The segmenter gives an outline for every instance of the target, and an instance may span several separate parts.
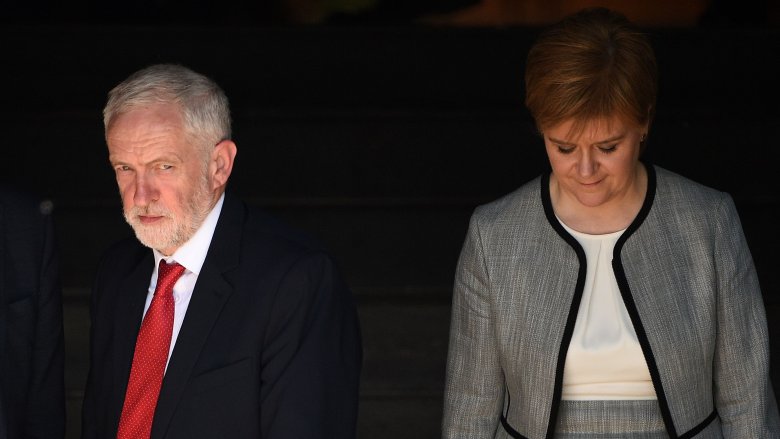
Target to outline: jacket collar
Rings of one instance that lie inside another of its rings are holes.
[[[175,346],[162,386],[152,426],[152,438],[164,437],[169,424],[189,380],[196,362],[214,324],[218,318],[224,305],[233,291],[228,273],[239,265],[241,240],[246,213],[246,209],[242,202],[230,194],[226,194],[221,213],[205,260],[194,289],[192,298]]]
[[[587,265],[585,253],[578,241],[568,233],[558,220],[554,212],[550,192],[550,173],[546,172],[542,175],[540,183],[540,194],[545,215],[550,225],[563,240],[575,251],[579,264],[577,280],[573,297],[558,353],[553,393],[553,399],[551,404],[546,437],[550,438],[554,435],[561,398],[565,363],[584,289]],[[616,265],[616,274],[627,309],[632,318],[633,323],[643,349],[658,397],[667,430],[674,433],[674,428],[665,398],[658,371],[644,328],[639,316],[621,267]],[[656,174],[653,166],[644,164],[647,171],[647,187],[644,201],[637,215],[615,244],[614,252],[615,260],[620,265],[620,253],[625,243],[643,223],[647,217],[653,205],[656,191]]]
[[[629,237],[640,227],[647,217],[653,205],[655,197],[657,180],[655,167],[650,164],[643,163],[647,173],[647,187],[644,201],[637,215],[618,241],[615,247],[615,254],[619,253],[622,246]],[[565,230],[556,217],[553,209],[550,191],[549,187],[550,183],[550,173],[546,172],[541,176],[540,185],[540,194],[545,215],[549,223],[558,234],[563,239],[576,250],[579,246],[578,242]]]
[[[233,291],[227,274],[239,264],[240,245],[246,209],[242,202],[230,194],[226,193],[221,213],[205,260],[198,277],[189,306],[164,378],[152,427],[152,437],[163,437],[204,343],[224,304]],[[114,332],[116,336],[116,356],[112,375],[116,378],[111,403],[113,429],[118,426],[134,352],[136,339],[140,328],[145,300],[154,265],[153,253],[139,244],[136,264],[129,271],[127,276],[118,283]]]

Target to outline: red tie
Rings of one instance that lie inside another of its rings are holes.
[[[173,286],[186,269],[177,263],[167,264],[164,260],[160,260],[157,283],[154,296],[144,318],[137,338],[129,381],[119,424],[117,439],[146,439],[150,437],[152,422],[163,378],[171,341],[175,308],[173,296]]]

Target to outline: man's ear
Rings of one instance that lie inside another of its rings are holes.
[[[212,152],[210,163],[211,185],[212,190],[225,186],[232,171],[234,162],[237,152],[237,148],[234,142],[230,140],[223,140],[217,144]]]

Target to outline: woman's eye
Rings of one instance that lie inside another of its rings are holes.
[[[569,147],[558,145],[557,147],[559,152],[563,154],[569,154],[573,152],[574,150],[574,148],[573,147]]]
[[[613,145],[603,146],[599,146],[599,150],[604,153],[611,153],[615,151],[616,150],[617,144],[611,144]]]

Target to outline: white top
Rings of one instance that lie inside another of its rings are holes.
[[[586,254],[587,268],[584,290],[564,368],[562,400],[644,400],[657,399],[642,350],[618,287],[611,263],[615,244],[625,230],[602,235],[590,235],[573,230],[561,222],[564,228],[580,243]]]
[[[149,287],[144,310],[144,316],[150,305],[157,283],[159,262],[162,258],[168,263],[177,262],[185,268],[184,272],[174,285],[173,290],[173,295],[175,306],[175,310],[172,336],[166,368],[171,356],[187,310],[195,285],[204,262],[214,233],[224,200],[224,192],[212,210],[192,237],[170,256],[166,257],[157,250],[153,250],[155,263]]]

